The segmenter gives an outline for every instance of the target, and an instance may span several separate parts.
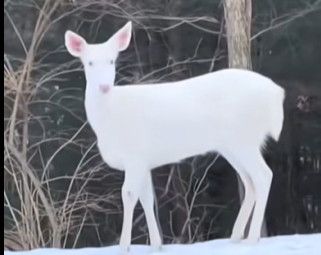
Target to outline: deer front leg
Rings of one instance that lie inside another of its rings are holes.
[[[144,183],[140,193],[139,199],[143,208],[145,215],[147,223],[149,234],[151,247],[152,252],[158,252],[161,250],[162,242],[161,238],[160,233],[156,219],[154,209],[154,187],[152,181],[152,176],[150,171],[147,171]]]
[[[120,255],[127,255],[129,251],[131,242],[132,232],[133,216],[135,207],[138,201],[140,191],[143,187],[146,173],[146,168],[136,164],[132,164],[131,166],[126,168],[125,173],[125,178],[124,183],[122,189],[122,199],[124,211],[123,212],[123,223],[120,241]]]

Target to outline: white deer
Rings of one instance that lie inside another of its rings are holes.
[[[120,254],[127,254],[131,243],[131,234],[134,208],[139,200],[143,208],[147,222],[152,250],[161,250],[162,242],[154,211],[154,196],[151,170],[164,165],[177,162],[190,157],[217,151],[232,165],[239,175],[245,187],[245,197],[233,228],[231,239],[235,242],[241,241],[248,220],[255,205],[247,242],[254,244],[259,241],[261,229],[273,174],[261,154],[268,136],[278,140],[283,126],[283,106],[285,91],[270,79],[252,71],[237,69],[227,69],[180,81],[145,85],[114,86],[116,70],[115,64],[119,53],[127,48],[131,40],[132,24],[129,22],[103,44],[88,44],[82,37],[68,30],[65,35],[65,45],[71,55],[80,59],[84,67],[87,84],[85,106],[88,120],[97,137],[98,147],[104,161],[111,167],[125,172],[125,178],[122,188],[122,200],[124,208],[122,231],[120,241]]]

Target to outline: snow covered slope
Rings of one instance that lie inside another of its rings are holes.
[[[321,255],[321,234],[312,234],[310,235],[303,235],[281,236],[262,239],[258,245],[249,245],[244,243],[234,244],[230,243],[230,241],[226,239],[186,245],[165,245],[162,252],[154,253],[150,253],[148,246],[133,245],[131,249],[130,255],[143,255],[147,254],[152,255]],[[118,246],[111,246],[113,247],[95,248],[87,248],[71,250],[48,249],[44,249],[22,252],[4,252],[4,255],[10,255],[14,254],[21,255],[96,255],[118,255]]]

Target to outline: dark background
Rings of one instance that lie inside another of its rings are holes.
[[[84,123],[86,119],[83,102],[85,85],[84,76],[79,63],[68,54],[64,46],[64,33],[68,29],[78,32],[90,43],[104,42],[129,20],[133,20],[134,32],[130,48],[119,56],[117,67],[117,84],[170,81],[186,78],[227,67],[227,46],[223,22],[223,6],[219,0],[190,0],[84,1],[61,1],[48,21],[49,28],[36,53],[35,69],[31,72],[34,87],[33,98],[28,105],[29,114],[28,123],[28,161],[40,177],[44,174],[43,189],[48,190],[57,215],[61,215],[64,201],[73,206],[64,212],[71,223],[62,238],[62,245],[69,247],[97,246],[118,244],[122,221],[122,207],[120,197],[123,173],[108,168],[102,161],[95,145],[95,137],[89,125]],[[321,1],[303,0],[271,0],[266,1],[253,1],[252,48],[253,69],[271,78],[287,90],[284,128],[279,143],[270,143],[264,155],[275,174],[266,213],[268,235],[321,232],[321,31]],[[157,196],[158,216],[166,243],[192,242],[229,237],[240,206],[235,172],[225,160],[220,158],[208,169],[216,154],[188,159],[184,163],[161,167],[153,172]],[[20,40],[25,44],[26,48],[30,47],[36,22],[44,1],[4,1],[4,62],[9,63],[17,70],[25,58],[25,53]],[[143,210],[138,206],[135,215],[133,235],[133,243],[146,243],[148,236]],[[11,176],[6,173],[5,159],[4,183],[11,205],[20,209],[21,201]],[[14,229],[15,224],[9,209],[4,206],[4,229]],[[4,124],[5,129],[12,102],[5,97]],[[49,225],[46,215],[41,215],[41,228],[45,234]],[[21,127],[17,123],[17,132],[21,135]]]

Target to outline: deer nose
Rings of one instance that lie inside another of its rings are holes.
[[[100,84],[99,87],[101,91],[101,92],[105,94],[105,93],[109,93],[107,92],[109,91],[111,86],[108,84]]]

